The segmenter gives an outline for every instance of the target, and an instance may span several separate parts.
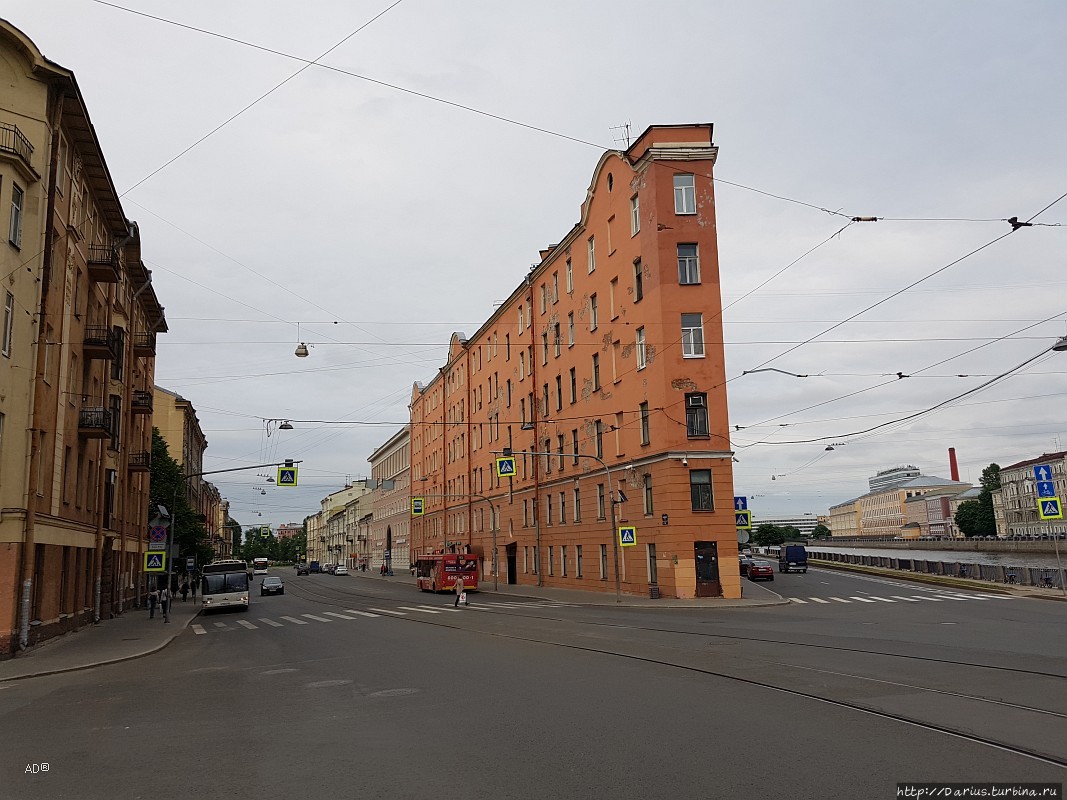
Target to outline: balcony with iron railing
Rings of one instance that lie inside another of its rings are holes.
[[[147,472],[151,470],[151,457],[152,455],[150,451],[135,452],[130,454],[128,464],[128,470],[131,472]]]
[[[34,148],[28,139],[19,129],[16,125],[9,123],[0,123],[0,156],[12,161],[18,166],[26,179],[31,180],[37,180],[39,176],[32,166],[32,156]]]
[[[114,359],[114,335],[112,329],[102,326],[86,326],[83,341],[83,352],[86,357],[110,360]]]
[[[108,438],[112,436],[113,430],[113,420],[111,412],[104,407],[82,408],[79,415],[79,434],[88,438]]]
[[[151,414],[153,410],[153,393],[141,390],[134,390],[132,394],[131,403],[131,412],[135,414]]]
[[[88,248],[87,266],[89,275],[92,280],[99,283],[113,283],[118,282],[120,275],[120,266],[117,248],[110,245],[100,245],[90,244]]]
[[[141,355],[154,356],[156,352],[156,332],[142,332],[134,334],[133,341],[134,351],[136,355]]]

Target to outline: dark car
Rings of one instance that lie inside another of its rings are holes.
[[[755,561],[750,557],[742,555],[739,558],[740,575],[744,576],[748,575],[748,569]]]
[[[747,574],[748,578],[753,581],[760,580],[774,581],[774,576],[773,569],[770,563],[766,561],[755,560],[748,567]]]
[[[309,565],[305,564],[298,564],[296,567],[296,575],[306,575],[310,574]]]
[[[284,584],[281,578],[276,576],[268,576],[263,578],[261,585],[261,596],[268,594],[284,594]]]

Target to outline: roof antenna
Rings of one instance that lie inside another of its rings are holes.
[[[628,121],[621,125],[609,127],[609,130],[613,132],[613,139],[616,144],[621,144],[625,143],[627,150],[631,143],[631,123]],[[621,131],[623,135],[614,135],[615,131]]]

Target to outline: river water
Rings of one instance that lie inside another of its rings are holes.
[[[809,552],[824,552],[875,556],[892,558],[977,564],[1057,569],[1057,560],[1055,554],[1007,552],[980,552],[913,548],[903,549],[889,549],[849,547],[837,547],[813,543],[806,546]],[[1067,566],[1067,542],[1060,542],[1061,557]]]

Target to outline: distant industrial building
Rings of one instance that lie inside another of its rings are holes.
[[[813,514],[806,514],[802,516],[773,516],[757,517],[753,516],[752,521],[753,530],[764,524],[771,524],[780,527],[792,526],[796,528],[805,536],[810,536],[813,532],[815,528],[820,522],[820,518]]]
[[[871,490],[867,493],[831,507],[828,524],[834,537],[851,537],[892,538],[900,536],[918,538],[922,529],[921,519],[924,515],[928,527],[931,519],[937,520],[939,505],[930,515],[925,507],[920,515],[918,507],[913,507],[913,519],[909,519],[907,503],[910,499],[934,493],[940,496],[951,496],[959,494],[971,488],[971,484],[945,478],[920,475],[917,467],[910,465],[880,471],[869,479]],[[947,507],[941,510],[942,517],[950,511]],[[943,519],[937,523],[943,525]]]

